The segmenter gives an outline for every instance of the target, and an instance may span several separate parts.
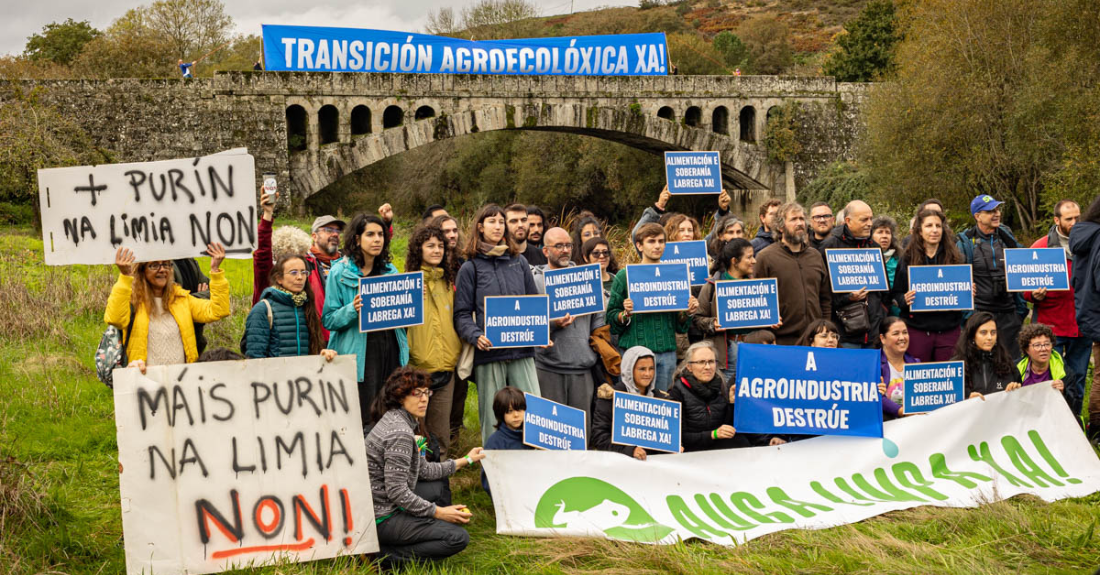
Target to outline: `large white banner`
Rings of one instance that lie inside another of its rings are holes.
[[[132,249],[139,262],[202,256],[208,243],[222,243],[229,257],[247,258],[255,247],[257,216],[254,159],[242,147],[211,156],[162,161],[44,169],[37,171],[45,256],[47,265],[92,264],[114,263],[116,249],[121,246]]]
[[[317,356],[149,367],[144,376],[135,368],[114,371],[114,393],[120,468],[120,485],[127,571],[131,575],[199,574],[282,561],[305,561],[378,551],[357,392],[355,356],[340,356],[330,363]]]
[[[490,451],[484,462],[494,500],[498,533],[540,537],[585,536],[652,543],[671,543],[696,537],[728,546],[788,528],[818,529],[855,522],[886,512],[918,506],[971,507],[1025,493],[1049,500],[1084,496],[1100,490],[1100,462],[1075,422],[1062,396],[1045,384],[1010,392],[994,394],[885,424],[885,438],[822,437],[780,446],[653,456],[641,462],[617,453],[584,451]]]

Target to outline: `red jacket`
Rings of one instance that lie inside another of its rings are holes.
[[[253,253],[254,287],[252,302],[253,306],[258,303],[263,291],[270,285],[269,278],[274,265],[272,242],[273,222],[261,218],[258,225],[257,248]],[[311,253],[304,254],[307,266],[311,271],[308,283],[319,318],[322,313],[325,295],[325,283],[319,263]],[[322,332],[327,342],[329,334],[322,326]]]
[[[1028,301],[1033,302],[1037,317],[1036,321],[1050,326],[1057,337],[1079,337],[1080,334],[1076,320],[1076,310],[1074,300],[1074,292],[1072,288],[1067,291],[1048,291],[1044,300],[1037,300],[1033,298],[1033,292],[1024,292],[1023,296]],[[1062,247],[1057,244],[1057,238],[1054,246],[1050,246],[1050,234],[1057,234],[1057,230],[1052,227],[1050,233],[1034,242],[1031,246],[1033,248]],[[1072,260],[1068,260],[1067,265],[1070,277],[1072,277]]]

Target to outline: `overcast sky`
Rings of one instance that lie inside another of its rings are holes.
[[[405,31],[423,31],[429,11],[448,6],[458,9],[476,0],[323,0],[316,2],[297,0],[224,0],[228,12],[236,24],[238,32],[259,34],[262,23],[372,28]],[[139,0],[1,0],[3,17],[0,21],[0,54],[14,54],[23,52],[27,38],[51,22],[61,22],[70,17],[77,21],[88,20],[97,29],[104,29],[128,9],[150,3]],[[575,11],[588,10],[602,6],[637,6],[637,0],[572,0]],[[571,0],[532,0],[544,16],[569,12]]]

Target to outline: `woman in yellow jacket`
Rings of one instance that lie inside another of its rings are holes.
[[[426,226],[415,230],[409,240],[405,272],[423,271],[424,277],[424,324],[407,328],[410,358],[409,365],[427,371],[432,377],[431,397],[425,418],[428,430],[438,440],[441,453],[447,453],[450,437],[450,416],[454,387],[453,375],[462,347],[453,323],[453,308],[456,270],[453,261],[453,255],[441,228]]]
[[[198,355],[193,323],[210,323],[230,315],[229,286],[225,274],[219,267],[225,256],[224,247],[219,244],[210,244],[207,249],[211,257],[209,300],[191,297],[188,291],[174,283],[172,262],[168,260],[136,263],[132,250],[124,248],[117,249],[115,263],[121,273],[109,296],[104,317],[105,322],[122,330],[125,336],[128,331],[132,332],[126,352],[131,365],[144,369],[145,365],[165,365],[196,362]],[[134,314],[130,326],[131,308]]]

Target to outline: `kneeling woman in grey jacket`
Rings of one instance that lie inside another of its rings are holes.
[[[413,493],[418,479],[433,480],[451,475],[459,469],[485,458],[481,447],[475,447],[464,458],[440,462],[430,462],[421,454],[415,433],[419,426],[418,419],[425,416],[431,393],[431,378],[425,371],[403,367],[393,372],[372,404],[371,417],[376,424],[366,439],[367,461],[380,550],[384,564],[392,566],[410,561],[443,559],[462,551],[469,544],[469,534],[460,526],[468,523],[471,516],[465,505],[457,504],[440,508]]]

